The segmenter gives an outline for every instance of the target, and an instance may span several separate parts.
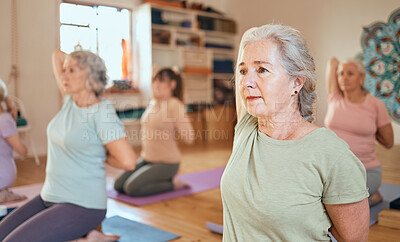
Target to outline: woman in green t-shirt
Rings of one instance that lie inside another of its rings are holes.
[[[350,150],[347,144],[332,132],[313,124],[312,106],[316,97],[315,90],[316,79],[314,61],[300,32],[288,26],[276,25],[265,25],[260,27],[250,29],[243,35],[240,46],[235,75],[238,123],[235,128],[234,144],[231,156],[221,180],[221,189],[224,211],[224,241],[330,241],[329,232],[340,241],[367,241],[369,220],[368,194],[365,181],[365,170],[362,164]]]
[[[123,126],[110,102],[101,98],[103,92],[107,83],[106,69],[103,60],[95,54],[88,51],[75,51],[67,55],[57,49],[53,54],[53,69],[60,92],[63,97],[63,104],[61,109],[49,123],[47,129],[48,146],[46,170],[46,178],[41,193],[14,211],[0,222],[0,241],[66,241],[75,240],[87,234],[81,241],[104,241],[117,240],[119,236],[109,236],[94,230],[105,218],[107,205],[105,162],[116,168],[130,170],[135,168],[136,154],[128,142]]]

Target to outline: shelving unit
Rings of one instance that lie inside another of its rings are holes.
[[[236,28],[234,20],[219,14],[211,13],[188,9],[163,6],[148,3],[140,5],[133,15],[133,32],[134,74],[145,100],[151,100],[151,85],[153,66],[160,68],[178,66],[182,72],[184,84],[184,100],[186,104],[211,104],[214,99],[214,79],[223,79],[230,80],[233,74],[233,66],[235,55],[235,39]]]

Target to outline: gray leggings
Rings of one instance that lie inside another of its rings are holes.
[[[369,189],[369,194],[370,196],[376,192],[379,188],[381,184],[382,178],[382,170],[381,166],[375,168],[369,169],[366,170],[367,180],[367,186]]]
[[[135,170],[123,172],[116,180],[114,184],[114,189],[121,193],[124,193],[130,196],[143,196],[155,194],[172,190],[175,189],[171,179],[175,176],[178,171],[179,167],[179,163],[175,164],[171,164],[155,162],[148,162],[142,159],[138,159],[137,164]]]
[[[68,203],[51,203],[42,200],[39,195],[24,205],[16,209],[0,222],[0,241],[7,242],[22,242],[29,241],[52,242],[73,240],[84,236],[90,231],[98,226],[104,218],[106,213],[106,209],[90,209]]]

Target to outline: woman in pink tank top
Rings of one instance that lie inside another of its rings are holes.
[[[369,189],[370,196],[369,201],[371,206],[381,201],[382,197],[378,190],[381,183],[382,174],[381,165],[377,158],[375,150],[375,141],[377,141],[385,147],[390,149],[393,145],[393,131],[389,115],[384,103],[379,99],[369,94],[364,86],[365,78],[365,69],[362,63],[355,59],[350,59],[340,64],[336,58],[332,58],[328,64],[327,70],[328,98],[328,110],[325,119],[325,125],[348,143],[353,153],[359,158],[366,168],[367,174],[367,185]]]

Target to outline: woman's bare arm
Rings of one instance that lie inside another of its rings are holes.
[[[25,157],[27,154],[27,149],[25,145],[23,143],[19,135],[20,134],[16,134],[5,138],[5,139],[10,146],[11,146],[13,150],[23,157]]]
[[[369,227],[369,207],[368,200],[367,198],[359,202],[346,204],[331,205],[325,204],[325,207],[330,218],[332,222],[332,226],[330,229],[330,231],[337,241],[356,242],[360,242],[367,241],[368,237]]]
[[[335,90],[339,89],[338,83],[338,79],[337,72],[339,66],[339,62],[337,58],[334,57],[329,60],[326,70],[326,77],[328,89],[328,94],[330,94],[334,92]]]
[[[131,170],[135,169],[137,157],[129,142],[127,138],[126,137],[107,143],[106,146],[108,152],[107,159],[107,163],[116,168],[127,170]]]
[[[14,120],[17,121],[18,113],[18,112],[12,101],[9,97],[5,97],[5,101],[7,108],[7,112],[9,112]]]
[[[393,147],[394,143],[394,137],[392,125],[390,122],[389,124],[385,125],[384,126],[377,129],[376,138],[377,141],[385,147],[389,149],[389,148]]]
[[[59,89],[62,96],[63,97],[65,96],[65,92],[63,87],[61,77],[63,73],[63,67],[66,56],[66,54],[60,50],[58,49],[53,52],[52,59],[53,70]]]

